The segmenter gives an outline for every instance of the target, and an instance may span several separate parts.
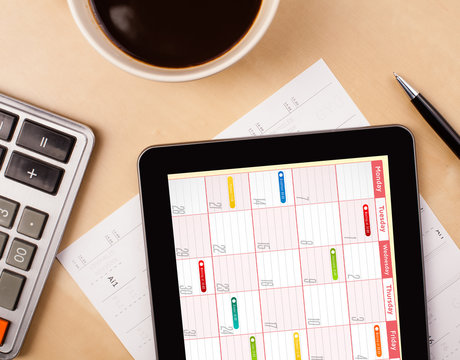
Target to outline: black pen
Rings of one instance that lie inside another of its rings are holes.
[[[458,134],[442,116],[420,93],[412,88],[405,80],[395,73],[393,73],[396,79],[410,97],[412,103],[432,128],[450,148],[460,160],[460,137]]]

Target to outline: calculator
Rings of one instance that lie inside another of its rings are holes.
[[[46,280],[54,260],[68,219],[94,145],[94,135],[89,127],[0,94],[0,359],[11,359],[18,355]]]

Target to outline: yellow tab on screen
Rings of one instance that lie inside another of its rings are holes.
[[[301,360],[301,355],[300,342],[299,335],[296,331],[293,336],[294,336],[294,340],[295,354],[295,359],[297,360]]]
[[[229,203],[230,207],[231,208],[235,208],[235,201],[234,186],[233,179],[230,175],[227,179],[228,181]]]

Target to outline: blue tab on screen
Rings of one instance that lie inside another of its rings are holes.
[[[284,173],[283,171],[279,171],[278,174],[279,183],[280,193],[280,199],[281,203],[285,203],[286,201],[285,183],[284,178]]]
[[[239,323],[238,310],[237,301],[236,297],[232,297],[231,302],[232,306],[232,310],[233,324],[234,329],[238,329],[239,327]]]

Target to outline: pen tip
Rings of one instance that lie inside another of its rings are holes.
[[[393,74],[397,79],[398,75],[398,73],[397,75],[394,71]]]

